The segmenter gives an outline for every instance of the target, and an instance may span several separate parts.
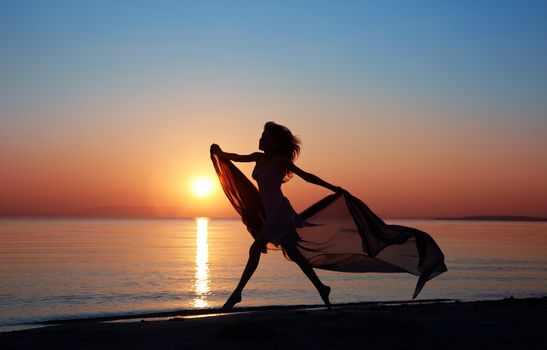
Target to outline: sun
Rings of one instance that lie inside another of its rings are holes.
[[[192,192],[194,196],[201,198],[203,198],[207,197],[211,195],[213,191],[213,185],[211,180],[205,177],[196,177],[192,182],[190,187]]]

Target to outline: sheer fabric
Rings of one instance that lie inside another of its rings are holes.
[[[387,225],[361,201],[348,192],[328,195],[299,214],[303,219],[316,225],[297,229],[300,239],[296,246],[314,268],[346,272],[406,272],[419,276],[413,296],[415,299],[427,281],[447,270],[442,252],[433,239],[426,233],[414,228],[396,225]],[[264,208],[258,191],[251,181],[230,161],[212,154],[211,158],[223,190],[252,236],[256,237],[265,220]],[[274,245],[268,245],[268,249],[273,249]]]

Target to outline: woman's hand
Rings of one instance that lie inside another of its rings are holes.
[[[336,193],[346,193],[347,191],[343,188],[339,186],[333,186],[333,188],[331,188],[332,191]]]
[[[213,154],[216,155],[221,156],[223,152],[219,146],[219,145],[213,143],[210,147],[210,154],[213,155]]]
[[[335,186],[327,183],[329,185],[324,187],[326,187],[332,191],[337,194],[340,194],[349,193],[348,191],[343,188],[339,186]]]

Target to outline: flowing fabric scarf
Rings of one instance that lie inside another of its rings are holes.
[[[427,281],[447,270],[442,252],[433,239],[426,233],[415,228],[386,224],[360,200],[347,192],[328,195],[301,213],[302,218],[316,225],[298,229],[300,240],[296,245],[314,268],[346,272],[406,272],[419,276],[413,297],[416,298]],[[265,213],[258,190],[248,178],[230,161],[212,154],[211,158],[222,188],[231,203],[240,216],[247,229],[253,237],[257,236],[265,220]]]

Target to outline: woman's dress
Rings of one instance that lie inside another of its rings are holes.
[[[300,239],[295,228],[310,226],[292,207],[289,201],[283,194],[281,190],[284,174],[277,169],[273,164],[262,161],[257,161],[252,173],[252,177],[257,181],[259,192],[264,208],[266,217],[263,225],[259,232],[259,235],[274,245],[294,243]]]

